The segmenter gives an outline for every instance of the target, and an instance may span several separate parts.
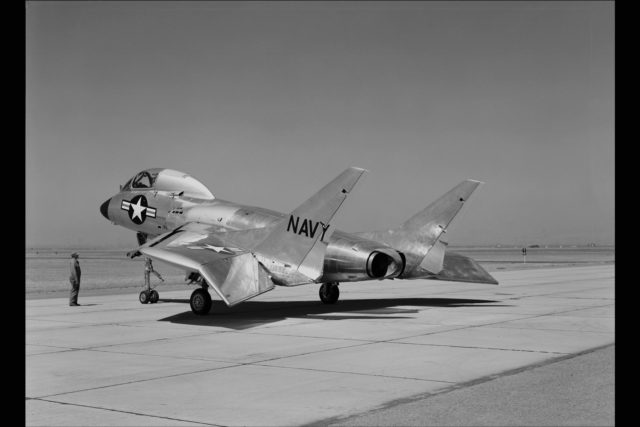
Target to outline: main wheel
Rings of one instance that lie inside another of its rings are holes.
[[[319,290],[319,295],[322,302],[326,304],[333,304],[338,301],[339,297],[339,289],[337,283],[323,283]]]
[[[159,293],[155,290],[151,290],[149,294],[149,303],[157,303],[159,299]]]
[[[149,298],[150,296],[148,292],[149,291],[143,290],[145,291],[141,291],[139,295],[139,299],[140,303],[145,304],[149,303],[150,298]]]
[[[191,294],[190,301],[190,305],[193,312],[198,315],[206,315],[209,311],[212,305],[211,297],[206,289],[197,289]]]

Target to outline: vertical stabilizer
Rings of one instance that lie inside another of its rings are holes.
[[[468,179],[463,181],[403,223],[400,227],[385,231],[367,232],[357,234],[363,237],[383,241],[404,254],[406,258],[406,264],[403,276],[408,276],[417,267],[436,275],[443,269],[446,244],[440,240],[452,221],[472,194],[482,182]]]
[[[294,267],[299,272],[313,280],[321,276],[323,270],[324,256],[329,239],[333,231],[330,222],[365,170],[360,168],[350,167],[343,172],[328,184],[275,225],[270,233],[260,244],[255,247],[254,251],[265,257],[276,260]]]
[[[481,183],[480,181],[470,180],[465,180],[422,210],[407,220],[400,228],[405,231],[414,234],[417,239],[425,244],[433,245],[446,230],[449,225],[471,195]]]

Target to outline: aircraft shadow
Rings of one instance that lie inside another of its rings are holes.
[[[238,306],[229,308],[221,301],[215,300],[209,314],[205,316],[199,316],[189,311],[170,316],[159,320],[173,323],[206,326],[226,327],[236,330],[242,330],[290,318],[330,320],[334,321],[352,319],[370,320],[375,319],[402,319],[413,318],[412,314],[418,313],[421,307],[459,307],[480,306],[485,307],[510,306],[494,300],[449,298],[395,298],[391,299],[375,299],[341,300],[337,303],[332,305],[327,305],[317,301],[247,301]],[[158,302],[173,302],[189,304],[189,299],[162,299]],[[398,306],[407,306],[413,308],[402,308]]]

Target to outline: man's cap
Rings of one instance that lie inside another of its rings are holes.
[[[71,257],[77,257],[80,255],[76,252],[75,252],[71,254]]]

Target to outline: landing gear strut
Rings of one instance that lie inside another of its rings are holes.
[[[319,290],[319,295],[322,302],[326,304],[333,304],[337,302],[339,298],[339,293],[338,282],[331,282],[329,283],[323,283]]]

